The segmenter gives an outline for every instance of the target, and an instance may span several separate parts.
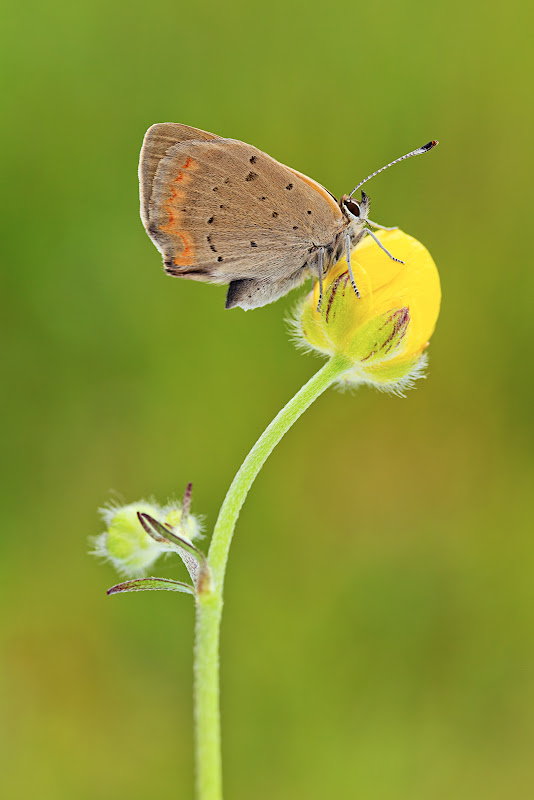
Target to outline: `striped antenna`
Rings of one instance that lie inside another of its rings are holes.
[[[374,172],[358,184],[350,193],[349,200],[357,190],[368,181],[375,176],[393,165],[410,157],[424,153],[435,147],[439,143],[435,139],[426,144],[399,158],[398,158]]]

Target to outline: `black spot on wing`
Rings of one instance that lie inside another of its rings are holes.
[[[214,219],[214,217],[212,216],[207,220],[207,224],[209,224],[213,223]]]
[[[256,242],[252,241],[250,243],[251,247],[256,247],[258,246]]]
[[[246,175],[245,181],[249,182],[253,180],[258,177],[258,174],[252,171],[250,171],[247,176]]]
[[[273,210],[272,215],[273,218],[277,218],[279,216],[277,212]]]
[[[291,190],[293,187],[293,183],[289,183],[285,188],[288,190]]]
[[[255,156],[251,156],[251,158],[249,160],[251,164],[252,164],[256,163],[257,159],[257,157]]]

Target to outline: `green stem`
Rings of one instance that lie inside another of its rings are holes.
[[[349,368],[350,362],[342,356],[333,356],[300,390],[279,413],[267,428],[250,451],[234,479],[223,502],[214,531],[208,555],[208,560],[213,583],[197,596],[197,612],[194,668],[195,718],[195,749],[197,784],[197,800],[222,800],[222,781],[219,698],[219,644],[225,570],[236,521],[251,485],[271,452],[292,425],[320,394],[324,392],[339,376]]]

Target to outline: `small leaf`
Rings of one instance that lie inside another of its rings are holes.
[[[146,513],[139,512],[138,517],[145,530],[152,538],[161,543],[165,540],[168,543],[174,544],[185,550],[196,558],[199,563],[205,560],[205,555],[188,540],[176,534],[168,527]]]
[[[196,587],[197,586],[200,573],[204,574],[209,572],[206,559],[203,553],[188,540],[176,534],[168,527],[149,515],[144,513],[139,512],[138,515],[139,520],[145,531],[156,541],[160,543],[166,543],[170,545],[174,551],[178,553],[182,559]]]
[[[194,591],[193,587],[185,583],[163,578],[158,578],[151,577],[147,578],[130,580],[111,587],[107,592],[107,596],[119,593],[142,591],[155,591],[159,590],[176,591],[184,593],[188,593],[194,595]]]

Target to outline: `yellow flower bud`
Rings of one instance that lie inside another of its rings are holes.
[[[299,308],[295,322],[299,340],[307,347],[331,356],[340,355],[347,356],[353,366],[341,377],[340,383],[353,384],[370,383],[382,389],[398,392],[408,387],[421,374],[426,361],[424,353],[436,323],[439,312],[441,293],[437,269],[429,253],[421,243],[399,230],[381,232],[376,235],[391,254],[406,263],[395,262],[368,236],[352,251],[351,266],[360,297],[356,296],[350,282],[346,258],[342,259],[326,274],[323,301],[318,312],[319,290],[318,282]]]

